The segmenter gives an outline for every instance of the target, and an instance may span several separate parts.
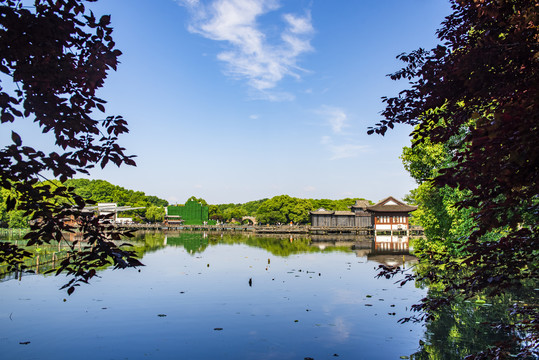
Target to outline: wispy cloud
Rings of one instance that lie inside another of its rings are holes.
[[[330,153],[330,160],[358,157],[362,153],[366,151],[369,147],[365,145],[360,145],[356,143],[355,139],[343,130],[350,127],[349,116],[345,110],[334,106],[323,105],[314,112],[322,117],[324,126],[330,127],[331,131],[331,135],[326,135],[322,136],[320,142]]]
[[[331,333],[334,340],[338,342],[344,342],[349,339],[351,333],[350,329],[350,325],[346,320],[341,317],[338,317],[333,320],[335,326],[331,328]]]
[[[226,74],[236,78],[246,80],[249,86],[257,92],[259,97],[264,96],[271,100],[278,100],[290,98],[290,94],[282,93],[276,93],[272,91],[285,76],[300,77],[299,73],[305,71],[297,65],[298,57],[302,54],[313,50],[310,41],[314,32],[309,11],[302,15],[288,14],[281,14],[281,23],[279,27],[269,27],[277,33],[270,33],[260,25],[260,17],[266,14],[280,9],[279,0],[178,0],[178,2],[191,10],[192,16],[189,32],[200,34],[208,39],[225,42],[225,50],[218,54],[217,58],[226,64]],[[278,41],[269,41],[276,37]]]
[[[334,160],[357,157],[368,149],[368,146],[351,143],[343,143],[335,144],[332,138],[328,136],[323,136],[321,140],[321,144],[325,146],[329,151],[331,153],[330,160]]]
[[[343,109],[336,107],[324,105],[316,112],[322,115],[325,121],[331,128],[333,133],[339,134],[343,132],[343,129],[349,126],[348,121],[348,115]]]

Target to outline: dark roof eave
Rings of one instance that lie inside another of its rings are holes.
[[[373,206],[367,207],[367,211],[376,212],[404,212],[408,213],[417,210],[417,206],[399,205],[393,206],[395,205],[383,205],[379,206],[375,205]]]

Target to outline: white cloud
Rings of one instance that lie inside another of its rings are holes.
[[[361,145],[352,143],[343,143],[335,144],[332,138],[328,136],[323,136],[321,140],[321,144],[325,146],[329,151],[331,153],[330,160],[335,160],[347,158],[353,158],[358,157],[362,153],[366,151],[369,147],[365,145]]]
[[[367,149],[367,146],[362,145],[350,144],[344,144],[340,145],[331,145],[329,148],[332,154],[330,159],[332,160],[357,157],[363,152]]]
[[[259,118],[259,115],[255,114],[253,114],[249,116],[250,119],[255,120]]]
[[[331,128],[333,132],[337,134],[342,133],[343,129],[349,126],[348,121],[348,116],[344,110],[340,108],[331,106],[323,105],[317,112],[322,115],[327,123]]]
[[[343,129],[351,127],[349,123],[349,117],[345,110],[332,106],[323,105],[318,109],[313,111],[322,117],[324,121],[324,126],[328,126],[331,128],[332,136],[325,135],[321,137],[320,144],[324,146],[330,153],[330,160],[333,160],[358,157],[359,155],[367,150],[369,146],[357,144],[354,137],[350,133],[346,133]]]
[[[332,140],[330,136],[324,136],[321,138],[321,142],[319,142],[323,145],[326,145],[331,144]]]
[[[297,17],[291,14],[284,14],[284,18],[290,25],[290,32],[298,34],[310,33],[314,31],[313,27],[312,27],[310,15],[307,17]]]
[[[316,187],[312,186],[306,186],[304,189],[304,191],[309,192],[314,192],[316,189]]]
[[[199,0],[178,0],[178,3],[185,5],[189,7],[194,7],[198,5],[199,4]]]
[[[349,339],[349,338],[351,334],[350,329],[350,325],[346,320],[341,317],[338,317],[333,320],[335,326],[331,328],[331,332],[335,341],[340,342],[344,342]]]
[[[271,90],[286,76],[299,77],[298,72],[304,71],[297,65],[297,57],[312,50],[310,41],[314,31],[311,21],[310,13],[300,16],[289,14],[282,14],[282,23],[277,34],[265,33],[260,25],[260,17],[280,8],[278,0],[214,0],[210,1],[192,0],[180,0],[180,3],[190,9],[193,16],[188,30],[212,40],[224,42],[226,49],[218,54],[217,58],[227,64],[226,74],[235,78],[246,80],[249,86],[270,100],[279,100],[291,98],[282,94],[274,95]],[[276,35],[280,35],[280,42],[270,41]]]

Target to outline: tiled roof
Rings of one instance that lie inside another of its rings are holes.
[[[367,200],[356,200],[355,204],[351,206],[353,207],[351,208],[365,208],[369,206],[369,201]]]
[[[323,214],[327,215],[331,215],[334,214],[334,211],[330,211],[326,210],[323,208],[319,208],[319,209],[315,211],[311,211],[310,214],[318,214],[323,215]]]
[[[349,216],[353,216],[356,214],[350,211],[334,211],[335,215],[342,216],[346,215]]]
[[[354,212],[348,211],[328,211],[324,209],[320,209],[316,211],[311,211],[310,214],[319,215],[326,215],[345,216],[354,216],[355,214]]]
[[[390,196],[387,198],[372,206],[367,206],[367,210],[374,212],[410,212],[416,210],[418,206],[411,206],[404,203]]]

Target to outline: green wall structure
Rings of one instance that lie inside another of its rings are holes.
[[[209,223],[209,206],[204,206],[197,202],[193,201],[188,201],[185,205],[167,206],[167,214],[170,216],[180,216],[183,221],[183,225],[203,225],[205,222]]]

